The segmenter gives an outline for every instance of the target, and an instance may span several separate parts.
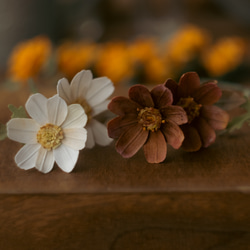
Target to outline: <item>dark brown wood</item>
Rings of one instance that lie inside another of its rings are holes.
[[[241,250],[250,249],[250,129],[246,125],[242,130],[236,132],[232,135],[220,135],[212,146],[195,153],[188,153],[168,147],[168,156],[164,163],[158,164],[147,164],[142,151],[130,159],[124,159],[115,151],[114,143],[107,147],[96,147],[90,150],[86,149],[81,152],[77,165],[73,172],[69,174],[64,173],[56,165],[51,173],[45,175],[35,170],[25,171],[18,168],[14,162],[14,156],[22,145],[7,139],[0,144],[0,249],[109,249],[113,250],[126,249],[186,249]],[[7,92],[2,92],[0,102],[2,113],[0,114],[1,122],[6,122],[10,115],[6,107],[8,103],[23,105],[28,97],[25,91],[16,98],[16,94],[12,95]]]
[[[34,249],[34,245],[38,249],[144,249],[248,249],[250,233],[249,195],[235,192],[226,193],[220,192],[195,192],[189,193],[185,192],[143,193],[108,193],[98,194],[37,194],[1,195],[1,223],[2,227],[0,231],[1,249]]]

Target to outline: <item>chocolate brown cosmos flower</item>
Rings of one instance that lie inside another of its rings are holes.
[[[125,158],[133,157],[143,145],[145,157],[149,163],[158,163],[165,160],[167,153],[167,142],[175,149],[180,147],[184,138],[183,132],[178,125],[183,124],[187,122],[187,117],[183,108],[179,106],[172,106],[173,98],[171,91],[162,84],[155,87],[150,91],[144,85],[136,85],[130,88],[129,93],[129,98],[119,96],[112,99],[112,100],[108,106],[109,109],[118,116],[108,123],[108,133],[111,138],[118,138],[116,145],[116,150]]]
[[[215,141],[216,137],[215,130],[220,130],[226,128],[229,120],[229,115],[223,110],[212,104],[216,103],[220,98],[222,93],[219,87],[217,86],[215,81],[207,82],[201,85],[198,74],[194,72],[189,72],[182,75],[178,84],[170,78],[165,82],[165,86],[171,90],[174,99],[173,104],[183,107],[187,114],[188,118],[188,123],[180,126],[185,136],[182,146],[183,149],[187,151],[198,151],[202,146],[207,147]]]

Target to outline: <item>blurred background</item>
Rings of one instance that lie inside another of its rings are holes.
[[[178,80],[181,74],[187,71],[197,71],[201,77],[244,83],[250,83],[250,54],[249,49],[250,27],[250,0],[103,0],[21,0],[0,0],[0,65],[1,75],[5,78],[25,84],[28,78],[44,79],[53,75],[65,76],[70,79],[81,69],[91,69],[96,77],[104,75],[110,77],[116,85],[124,82],[135,83],[161,83],[170,77]]]

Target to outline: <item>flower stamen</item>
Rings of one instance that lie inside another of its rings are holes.
[[[44,149],[50,150],[54,149],[61,145],[62,140],[64,137],[63,131],[62,128],[56,125],[50,124],[46,124],[40,128],[37,134],[37,142],[41,144]]]
[[[151,107],[146,107],[143,109],[137,109],[138,113],[138,123],[142,124],[143,128],[144,131],[149,130],[153,132],[157,131],[160,127],[162,123],[165,123],[165,120],[163,120],[159,110]]]
[[[84,98],[77,98],[76,100],[71,103],[73,103],[80,104],[83,108],[88,118],[88,122],[92,117],[92,109],[90,105],[88,103]]]
[[[200,104],[196,103],[192,97],[188,97],[186,98],[180,98],[179,103],[178,101],[177,105],[182,107],[185,111],[188,117],[188,123],[190,124],[192,122],[195,117],[199,116],[200,112],[200,108],[203,106]]]

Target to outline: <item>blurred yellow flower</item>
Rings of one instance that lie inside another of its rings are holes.
[[[149,60],[153,57],[155,57],[158,53],[158,46],[155,39],[151,38],[144,38],[140,37],[142,38],[138,38],[134,41],[128,46],[128,52],[130,56],[132,61],[136,63],[143,63]]]
[[[239,66],[243,59],[246,52],[246,45],[245,40],[239,37],[228,37],[226,38],[222,38],[216,43],[205,51],[202,58],[203,64],[209,75],[214,76],[220,76],[225,74],[233,70],[238,66]]]
[[[149,38],[144,37],[140,37],[135,40],[129,45],[128,52],[137,70],[140,71],[141,76],[144,83],[155,84],[163,83],[167,77],[173,76],[168,61],[162,56],[160,44],[157,42],[156,38],[148,37]]]
[[[59,71],[63,73],[64,74],[66,78],[71,79],[79,72],[83,69],[86,69],[91,67],[96,56],[96,50],[97,46],[96,44],[84,41],[80,41],[82,42],[66,42],[59,46],[57,52],[57,60]]]
[[[51,42],[48,37],[44,36],[38,36],[29,40],[19,43],[12,51],[8,61],[8,73],[9,77],[13,80],[21,83],[26,84],[28,79],[37,76],[41,72],[42,68],[46,63],[50,55],[51,51]]]
[[[155,84],[162,84],[168,78],[174,77],[173,76],[173,72],[171,66],[171,64],[162,58],[155,56],[154,57],[150,57],[152,58],[146,62],[144,66],[144,71],[146,83]]]
[[[181,29],[174,34],[166,44],[166,51],[165,53],[167,58],[172,61],[173,64],[178,67],[182,67],[200,53],[205,45],[207,45],[210,40],[208,33],[204,30],[193,25],[186,25]]]
[[[134,72],[133,64],[131,59],[129,55],[126,43],[120,42],[110,42],[105,44],[104,44],[99,52],[96,63],[95,64],[95,70],[97,75],[101,76],[105,75],[106,76],[112,80],[114,84],[117,84],[123,81],[123,80],[131,78],[133,76]]]

